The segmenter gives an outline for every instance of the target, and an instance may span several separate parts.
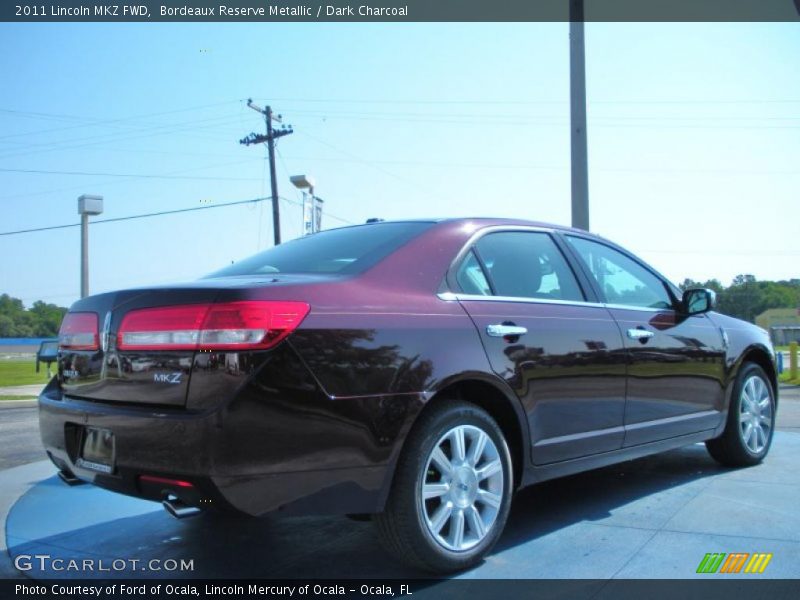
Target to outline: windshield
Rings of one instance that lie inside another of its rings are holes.
[[[326,273],[353,274],[362,272],[375,264],[433,225],[433,222],[389,222],[328,230],[293,240],[268,249],[210,274],[207,278],[278,273],[307,273],[322,274]]]

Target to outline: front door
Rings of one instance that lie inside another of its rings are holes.
[[[476,325],[494,371],[512,387],[524,405],[530,430],[532,459],[535,464],[545,464],[618,449],[622,447],[625,389],[626,355],[618,326],[604,307],[587,301],[576,277],[555,242],[546,231],[494,231],[481,237],[460,264],[456,276],[460,301]]]
[[[724,407],[724,350],[721,334],[705,315],[687,316],[681,313],[667,283],[651,270],[622,252],[605,244],[582,237],[569,235],[565,238],[577,252],[597,286],[597,290],[620,327],[629,357],[627,399],[625,413],[625,446],[631,446],[711,429],[719,425]]]

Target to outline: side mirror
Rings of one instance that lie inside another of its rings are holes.
[[[696,288],[692,289],[688,289],[683,293],[682,302],[684,312],[688,315],[701,314],[713,310],[716,304],[716,294],[713,290],[702,288]]]

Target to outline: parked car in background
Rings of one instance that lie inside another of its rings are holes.
[[[67,483],[88,482],[117,492],[160,501],[178,517],[197,508],[263,514],[372,514],[385,546],[411,565],[441,573],[464,569],[481,561],[501,535],[515,490],[534,483],[702,441],[716,460],[731,466],[755,465],[766,456],[772,439],[777,403],[775,356],[765,331],[714,311],[714,293],[700,288],[682,292],[641,260],[608,240],[577,230],[539,223],[499,219],[453,219],[374,223],[325,231],[274,247],[194,282],[100,294],[75,302],[60,332],[59,372],[39,397],[41,433],[46,450]]]

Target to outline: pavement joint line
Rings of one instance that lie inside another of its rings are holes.
[[[749,483],[761,485],[766,484],[783,487],[787,487],[791,488],[800,489],[800,485],[799,487],[798,484],[778,482],[772,481],[763,480],[741,479],[735,478],[737,479],[725,479],[724,481],[728,482],[739,483]]]
[[[665,527],[659,528],[650,528],[638,526],[622,525],[611,523],[593,522],[581,521],[584,523],[589,523],[611,528],[630,529],[642,531],[654,531],[657,533],[661,532],[676,533],[692,535],[709,535],[727,537],[754,539],[787,542],[800,544],[800,539],[776,538],[765,536],[755,536],[744,534],[737,534],[715,533],[692,531],[677,529],[669,529]]]
[[[623,529],[628,529],[640,531],[653,531],[657,532],[661,530],[656,527],[647,527],[632,525],[623,525],[615,523],[611,523],[597,522],[584,520],[580,522],[582,523],[596,525],[612,528]]]
[[[796,483],[786,483],[773,481],[732,478],[725,478],[717,480],[726,483],[738,483],[763,486],[761,485],[775,486],[792,487],[800,489],[800,484]]]
[[[649,527],[638,525],[627,525],[618,523],[606,522],[598,520],[596,521],[589,519],[582,519],[579,521],[572,521],[572,523],[580,523],[624,529],[631,529],[645,531],[649,531],[658,530],[658,527]],[[570,523],[565,524],[563,520],[548,517],[537,520],[538,523],[556,525],[562,527],[566,526]]]
[[[713,477],[709,477],[707,481],[689,498],[684,502],[665,520],[663,524],[655,529],[650,537],[641,544],[631,555],[628,559],[609,579],[609,581],[616,578],[644,548],[647,545],[661,532],[664,531],[669,522],[673,520],[677,514],[683,510],[702,493],[707,490],[713,481]]]
[[[661,529],[657,529],[634,551],[621,567],[614,572],[608,579],[606,583],[603,587],[611,582],[611,580],[617,579],[617,577],[622,570],[641,552],[643,548],[647,545],[657,536]]]
[[[796,539],[778,538],[766,536],[756,536],[745,534],[740,534],[722,533],[702,531],[690,531],[678,529],[666,529],[666,528],[660,531],[671,533],[674,533],[690,535],[702,535],[718,537],[741,538],[747,539],[760,540],[791,543],[800,545],[800,539]]]
[[[704,485],[701,486],[691,498],[687,499],[685,503],[673,512],[673,513],[664,523],[659,529],[661,531],[669,531],[667,528],[671,521],[674,520],[678,513],[683,510],[701,494],[707,491],[710,486],[714,483],[715,479],[713,476],[707,478]]]
[[[736,498],[729,498],[710,492],[709,497],[725,501],[728,503],[734,503],[748,508],[759,509],[767,509],[768,512],[783,516],[794,516],[795,513],[772,509],[759,504],[753,504],[749,502],[742,501]]]

